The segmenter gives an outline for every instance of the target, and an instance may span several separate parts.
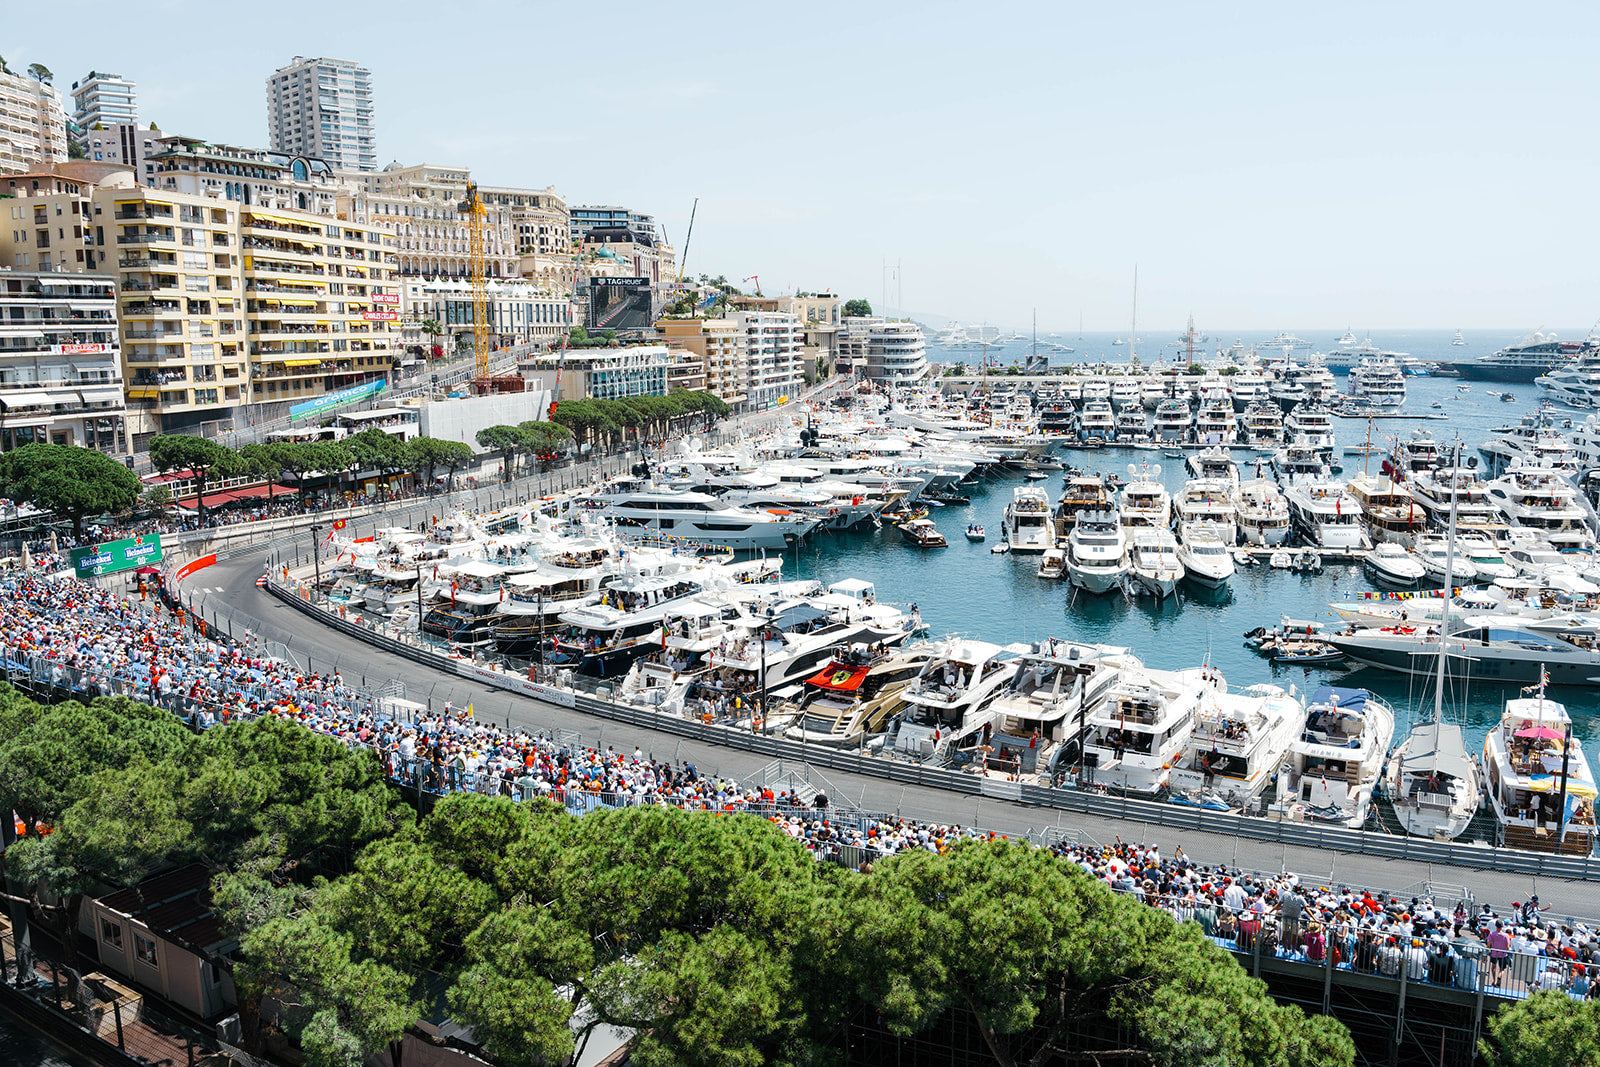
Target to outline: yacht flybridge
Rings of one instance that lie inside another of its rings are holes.
[[[1288,692],[1274,685],[1255,685],[1237,694],[1227,692],[1225,687],[1213,687],[1201,693],[1192,731],[1169,776],[1171,802],[1220,810],[1238,811],[1251,808],[1273,780],[1284,757],[1305,721],[1305,707],[1291,686]]]
[[[1488,794],[1505,846],[1586,856],[1592,852],[1596,835],[1595,805],[1596,779],[1564,705],[1547,698],[1541,684],[1535,696],[1506,700],[1501,721],[1484,739],[1483,762]]]
[[[1393,709],[1366,690],[1325,686],[1312,693],[1300,738],[1291,743],[1285,768],[1279,772],[1276,798],[1269,807],[1269,815],[1287,821],[1319,821],[1359,830],[1365,824],[1371,807],[1371,799],[1396,725]]]

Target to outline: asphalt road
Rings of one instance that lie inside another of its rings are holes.
[[[1400,892],[1430,880],[1438,887],[1465,886],[1499,912],[1536,891],[1555,914],[1594,916],[1595,886],[1586,882],[1537,879],[1494,871],[1477,872],[1391,859],[1152,826],[1135,822],[1031,807],[993,798],[976,798],[927,787],[905,786],[871,777],[831,771],[823,778],[812,775],[838,801],[936,823],[956,823],[1012,834],[1054,827],[1082,830],[1102,844],[1122,840],[1156,844],[1168,855],[1176,845],[1200,863],[1222,863],[1248,871],[1296,871],[1305,881]],[[439,707],[449,700],[459,707],[473,701],[477,717],[534,732],[580,732],[583,744],[630,751],[636,747],[653,757],[690,761],[702,772],[741,780],[758,773],[771,762],[757,754],[604,720],[502,691],[469,685],[463,678],[441,675],[407,659],[379,650],[331,629],[323,629],[253,584],[262,571],[262,557],[251,554],[197,572],[184,585],[185,592],[206,593],[202,612],[238,632],[247,626],[290,637],[289,650],[303,664],[323,672],[336,665],[347,680],[362,678],[371,686],[395,679],[405,684],[407,698]]]

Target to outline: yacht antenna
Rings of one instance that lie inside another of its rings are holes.
[[[1366,477],[1369,473],[1371,443],[1374,421],[1374,417],[1369,414],[1368,421],[1366,442],[1363,451],[1363,477]]]

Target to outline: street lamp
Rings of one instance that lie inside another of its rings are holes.
[[[319,524],[314,524],[309,527],[312,536],[311,551],[314,563],[315,577],[313,591],[313,602],[317,592],[320,588],[320,556],[318,548],[318,535],[323,527]]]

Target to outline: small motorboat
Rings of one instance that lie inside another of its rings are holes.
[[[1038,481],[1047,479],[1049,475],[1046,471],[1034,469],[1036,470],[1028,470],[1025,475],[1026,480],[1033,481]]]
[[[1308,664],[1334,662],[1344,658],[1344,653],[1334,646],[1323,641],[1309,640],[1300,641],[1281,641],[1272,653],[1272,662],[1286,664]]]
[[[1434,409],[1442,409],[1443,405],[1441,401],[1434,401],[1431,406]]]
[[[948,542],[932,521],[925,518],[915,518],[903,523],[897,524],[897,528],[908,542],[917,547],[924,548],[947,547]]]
[[[1174,459],[1180,459],[1184,458],[1184,453],[1180,450],[1171,449],[1163,451],[1163,455],[1167,458]]]
[[[986,536],[984,528],[981,524],[973,523],[966,528],[966,537],[970,542],[979,543],[984,541]]]
[[[1007,554],[1010,550],[1010,545],[1006,540],[1001,540],[996,545],[992,546],[990,550],[992,554]]]
[[[1236,564],[1240,566],[1253,566],[1256,562],[1256,558],[1252,550],[1246,547],[1240,546],[1233,549],[1233,554]]]
[[[1280,550],[1272,553],[1269,559],[1269,566],[1273,569],[1280,569],[1289,570],[1293,565],[1293,556],[1287,551]]]
[[[1512,403],[1516,401],[1516,399],[1511,392],[1504,392],[1500,394],[1500,401],[1507,403]]]
[[[1323,565],[1320,555],[1315,552],[1307,550],[1303,550],[1294,555],[1290,568],[1294,573],[1321,574],[1323,570]]]
[[[1065,561],[1065,553],[1063,549],[1057,548],[1049,548],[1044,552],[1040,566],[1037,571],[1037,577],[1045,579],[1059,579],[1064,575]]]

